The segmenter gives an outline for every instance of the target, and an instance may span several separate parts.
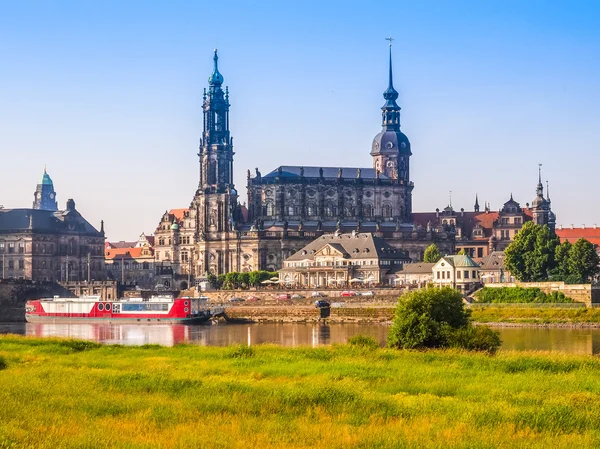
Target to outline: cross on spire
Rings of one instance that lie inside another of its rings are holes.
[[[386,39],[389,43],[390,48],[391,47],[393,42],[395,39],[390,36],[390,37],[385,38],[385,41]]]

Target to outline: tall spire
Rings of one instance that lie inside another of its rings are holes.
[[[550,182],[546,181],[547,186],[547,190],[546,192],[547,196],[547,200],[550,204],[551,201],[549,191],[549,183]]]
[[[539,176],[538,181],[536,192],[538,196],[543,197],[543,185],[541,179],[541,169],[542,163],[538,164],[538,172]]]
[[[478,199],[478,195],[476,192],[476,198],[474,206],[474,210],[475,212],[479,212],[480,207],[479,206]]]
[[[222,84],[224,79],[223,78],[218,69],[218,51],[215,47],[214,51],[214,55],[213,58],[214,64],[213,71],[208,80],[209,84],[211,88],[216,87],[220,87]]]
[[[389,77],[387,89],[384,91],[383,96],[386,101],[382,109],[382,125],[385,130],[399,131],[400,127],[400,108],[396,102],[399,93],[394,89],[393,84],[392,57],[392,53],[391,53],[393,38],[389,37],[385,39],[389,41]]]

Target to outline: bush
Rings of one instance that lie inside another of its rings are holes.
[[[493,288],[489,287],[485,287],[475,294],[477,301],[483,303],[570,303],[574,302],[571,298],[567,297],[561,292],[553,292],[547,295],[538,288],[508,287]]]
[[[486,326],[475,326],[469,325],[469,326],[452,331],[449,336],[449,346],[474,351],[482,351],[494,354],[501,345],[501,340],[498,332]]]
[[[467,327],[469,323],[470,311],[464,308],[461,293],[449,287],[442,288],[427,288],[407,293],[400,297],[391,329],[388,335],[388,345],[392,347],[408,349],[443,347],[448,346],[448,339],[453,329],[457,329]]]
[[[375,349],[379,348],[379,344],[376,339],[372,336],[367,336],[359,334],[348,339],[348,343],[352,346],[357,346],[366,348],[371,349]]]

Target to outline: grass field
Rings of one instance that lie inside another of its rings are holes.
[[[472,320],[476,322],[483,323],[505,322],[512,323],[537,324],[600,324],[600,308],[578,308],[574,309],[564,308],[545,308],[533,307],[529,308],[497,307],[491,305],[488,307],[472,307]]]
[[[0,448],[190,447],[247,448],[400,448],[404,447],[517,448],[579,448],[600,446],[600,360],[590,356],[500,352],[495,356],[443,351],[414,352],[344,346],[292,349],[272,346],[219,348],[194,346],[158,347],[103,346],[78,341],[5,336],[0,337]]]

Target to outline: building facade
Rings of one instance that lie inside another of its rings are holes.
[[[402,264],[410,261],[407,253],[396,249],[387,243],[383,238],[375,237],[369,233],[361,233],[353,232],[348,234],[337,233],[324,235],[316,239],[284,261],[284,266],[279,272],[279,282],[284,285],[305,288],[319,288],[378,285],[385,284],[394,284],[397,271],[402,270]]]
[[[385,102],[382,108],[382,129],[373,140],[370,152],[372,167],[358,167],[280,166],[263,176],[257,168],[253,176],[248,169],[247,183],[248,193],[248,207],[239,204],[239,195],[233,183],[233,139],[230,132],[228,88],[223,89],[223,78],[218,67],[218,55],[215,49],[213,69],[203,100],[203,128],[199,151],[199,185],[188,208],[165,211],[155,231],[155,258],[158,267],[172,270],[176,282],[183,283],[186,278],[200,279],[207,274],[219,274],[231,271],[276,270],[283,266],[283,261],[319,236],[329,233],[367,232],[385,240],[399,250],[406,251],[417,261],[428,245],[434,242],[444,251],[453,252],[454,244],[451,234],[412,225],[412,193],[414,185],[410,179],[410,157],[412,153],[410,141],[400,129],[400,107],[397,103],[398,94],[393,85],[391,47],[388,86],[383,95]]]
[[[38,209],[0,209],[0,274],[3,279],[24,279],[38,281],[46,281],[67,282],[101,280],[105,279],[104,258],[104,232],[102,223],[99,232],[76,211],[74,200],[68,199],[65,211],[57,211]]]
[[[432,267],[433,285],[441,287],[447,286],[464,291],[470,290],[480,283],[479,274],[480,265],[467,255],[454,255],[452,256],[444,256]]]
[[[407,251],[412,261],[421,261],[426,247],[435,242],[442,254],[451,254],[463,247],[471,256],[481,258],[504,245],[496,242],[511,239],[519,225],[516,221],[504,223],[503,219],[521,214],[520,220],[532,219],[534,212],[537,219],[551,223],[550,201],[543,198],[543,187],[539,189],[531,211],[509,212],[509,204],[504,212],[479,211],[478,203],[474,212],[456,212],[450,207],[434,213],[414,213],[412,203],[413,183],[410,177],[411,142],[400,128],[400,107],[397,102],[398,94],[393,85],[392,61],[390,48],[388,78],[388,86],[383,95],[385,102],[381,109],[382,130],[374,138],[370,149],[371,167],[322,167],[309,164],[302,166],[282,165],[262,175],[258,168],[247,172],[247,206],[239,204],[239,195],[233,183],[234,149],[229,117],[230,100],[228,87],[223,88],[224,79],[219,70],[217,50],[213,56],[213,70],[208,80],[209,86],[203,97],[203,125],[199,148],[199,184],[188,208],[165,210],[155,231],[155,261],[166,283],[170,272],[176,287],[185,285],[190,280],[202,281],[209,274],[216,275],[233,271],[276,270],[282,267],[285,260],[318,237],[333,233],[371,233],[400,251]]]

